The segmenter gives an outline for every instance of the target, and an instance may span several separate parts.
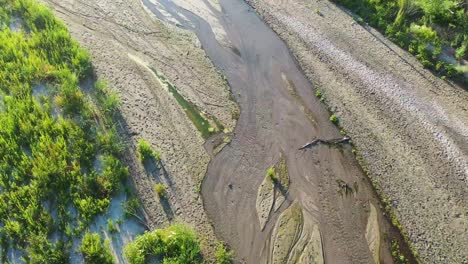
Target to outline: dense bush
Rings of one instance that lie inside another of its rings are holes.
[[[110,250],[109,244],[109,240],[107,239],[103,242],[99,234],[95,233],[92,234],[88,232],[83,236],[82,243],[80,247],[80,252],[84,255],[85,263],[90,264],[110,264],[114,263],[114,260]]]
[[[124,249],[124,254],[130,264],[147,264],[150,257],[161,257],[164,264],[192,264],[203,263],[201,256],[199,242],[193,230],[186,226],[179,224],[175,224],[163,229],[158,229],[151,232],[146,232],[142,235],[138,236],[134,241],[126,245]]]
[[[441,54],[444,47],[452,48],[453,55],[457,60],[468,59],[468,55],[466,51],[468,46],[468,15],[466,3],[461,0],[360,0],[333,0],[352,10],[366,21],[383,32],[393,41],[402,47],[407,49],[412,53],[421,61],[424,66],[433,70],[441,76],[446,76],[456,78],[461,76],[467,69],[460,67],[454,67],[454,65],[441,61]]]

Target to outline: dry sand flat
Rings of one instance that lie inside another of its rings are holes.
[[[150,228],[159,227],[170,219],[178,220],[194,225],[206,243],[204,249],[213,247],[215,237],[208,219],[205,214],[198,190],[209,160],[209,156],[203,147],[204,139],[172,95],[148,67],[155,69],[177,87],[178,92],[205,114],[216,118],[228,130],[233,130],[235,122],[231,115],[238,110],[236,104],[231,101],[227,84],[206,57],[204,51],[200,49],[198,40],[189,32],[166,26],[145,10],[141,2],[136,0],[82,1],[44,0],[69,27],[72,36],[90,51],[97,76],[109,81],[111,87],[117,91],[121,98],[122,126],[127,133],[129,147],[138,139],[143,138],[150,142],[152,146],[160,150],[167,173],[146,172],[131,150],[126,157],[139,194],[143,202]],[[161,181],[168,187],[168,203],[164,208],[153,191],[154,182]]]
[[[435,77],[429,72],[423,69],[414,57],[395,46],[374,30],[357,25],[349,15],[329,1],[302,1],[253,0],[249,2],[287,43],[310,79],[318,84],[329,106],[335,111],[361,153],[373,179],[389,199],[400,221],[407,232],[423,263],[468,263],[468,93],[463,88],[451,85]]]

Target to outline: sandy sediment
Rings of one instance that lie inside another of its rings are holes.
[[[229,90],[226,82],[210,62],[193,34],[162,23],[144,9],[142,3],[136,0],[124,1],[64,1],[44,0],[68,26],[73,37],[91,53],[97,78],[106,79],[121,98],[121,121],[117,126],[126,133],[125,138],[129,147],[125,156],[139,195],[143,203],[150,228],[160,227],[171,220],[185,222],[194,226],[202,237],[204,249],[211,248],[215,241],[215,236],[209,221],[205,214],[199,192],[199,185],[205,173],[209,160],[209,156],[203,147],[204,141],[200,133],[174,98],[147,67],[154,68],[173,84],[184,98],[192,103],[205,115],[216,118],[229,132],[236,126],[231,113],[238,111],[236,104],[230,100]],[[161,150],[163,168],[143,166],[136,157],[134,142],[143,137],[156,149]],[[153,187],[156,182],[162,182],[167,186],[168,196],[167,202],[162,203],[154,192]]]
[[[370,251],[371,251],[374,258],[374,260],[376,264],[380,264],[380,234],[379,229],[380,231],[379,225],[377,211],[375,207],[371,202],[370,204],[370,212],[367,224],[365,236],[369,246]]]
[[[374,182],[388,199],[407,234],[423,263],[468,263],[467,238],[468,221],[468,129],[468,93],[462,88],[439,79],[423,68],[415,58],[395,45],[371,28],[359,25],[343,10],[328,1],[295,1],[251,0],[250,4],[260,13],[271,27],[285,40],[305,72],[325,97],[327,103],[340,119],[340,123],[349,133],[360,152]]]
[[[256,208],[259,221],[262,231],[265,227],[266,223],[269,219],[272,209],[275,213],[278,210],[286,199],[286,197],[289,185],[289,177],[285,158],[282,155],[278,163],[268,169],[266,173],[265,177],[263,181],[258,188],[258,192],[256,202]]]

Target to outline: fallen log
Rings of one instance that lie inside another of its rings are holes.
[[[298,149],[300,150],[304,150],[320,143],[327,144],[338,144],[347,142],[351,139],[350,138],[349,136],[343,136],[345,137],[334,139],[325,140],[319,139],[315,139],[307,143]]]

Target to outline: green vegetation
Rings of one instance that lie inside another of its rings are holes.
[[[266,173],[266,177],[267,177],[273,182],[275,182],[279,179],[277,179],[275,167],[271,167],[267,169]]]
[[[140,160],[143,162],[152,158],[156,159],[156,161],[159,161],[161,157],[161,155],[159,151],[156,151],[149,145],[150,144],[143,139],[140,139],[137,144],[137,147],[139,155]]]
[[[142,235],[138,236],[134,241],[126,245],[124,249],[124,254],[130,264],[146,264],[151,257],[160,257],[163,264],[184,264],[188,263],[192,264],[203,263],[200,250],[199,240],[192,229],[184,225],[179,224],[175,224],[166,228],[157,230],[150,232],[146,232]]]
[[[353,11],[372,26],[385,33],[394,42],[414,54],[421,62],[424,66],[433,70],[439,75],[467,81],[460,76],[468,69],[440,60],[440,56],[444,49],[454,56],[457,60],[468,59],[467,46],[468,48],[468,16],[467,7],[464,1],[460,0],[342,0],[333,0],[336,2],[345,6]]]
[[[137,197],[133,197],[129,199],[123,204],[124,214],[125,217],[128,218],[132,216],[138,215],[138,212],[141,207],[141,204]]]
[[[113,223],[115,222],[113,220],[109,218],[108,220],[107,218],[107,229],[110,234],[114,234],[120,232],[120,230],[117,223]]]
[[[213,117],[209,117],[205,114],[194,104],[185,99],[178,91],[175,86],[171,83],[162,75],[157,72],[155,68],[149,67],[153,72],[167,87],[169,91],[174,97],[178,103],[183,109],[188,117],[199,131],[204,139],[206,139],[218,131],[223,131],[224,129],[223,125],[217,120]],[[216,125],[216,129],[210,124],[209,119],[212,119],[214,124]]]
[[[109,244],[109,240],[107,239],[103,242],[99,234],[95,233],[92,234],[88,232],[84,236],[80,247],[80,251],[83,255],[87,264],[110,264],[114,263],[114,260],[110,250]]]
[[[315,93],[315,96],[320,99],[322,98],[322,94],[321,91],[317,90]]]
[[[216,258],[217,264],[229,264],[232,262],[232,258],[233,252],[227,249],[225,245],[223,243],[219,243],[217,246],[215,254]]]
[[[159,183],[158,183],[154,185],[154,190],[159,197],[161,198],[165,198],[166,196],[166,189],[164,185],[165,184]]]
[[[332,123],[337,124],[338,124],[339,120],[337,116],[334,114],[332,114],[329,119]]]
[[[80,237],[85,227],[98,215],[106,211],[112,195],[119,190],[120,182],[128,176],[128,172],[118,157],[122,148],[111,120],[119,100],[98,82],[95,90],[84,93],[78,84],[90,74],[91,66],[88,53],[72,40],[65,26],[55,18],[47,8],[31,0],[0,0],[0,190],[0,260],[5,263],[8,251],[17,249],[22,257],[22,261],[28,263],[67,263],[73,236]],[[96,238],[86,235],[83,244],[87,258],[94,259],[95,254],[88,245],[97,245]],[[22,18],[22,29],[13,33],[9,28],[10,20]],[[49,240],[52,234],[57,234],[58,240]]]
[[[108,117],[113,117],[120,104],[120,99],[117,94],[113,92],[109,89],[108,84],[106,81],[102,80],[98,80],[95,84],[95,90],[96,98],[98,102],[102,107],[104,112],[105,112]]]
[[[399,264],[408,264],[409,262],[409,261],[402,253],[400,249],[399,243],[395,240],[393,240],[391,244],[391,253],[394,263]]]

